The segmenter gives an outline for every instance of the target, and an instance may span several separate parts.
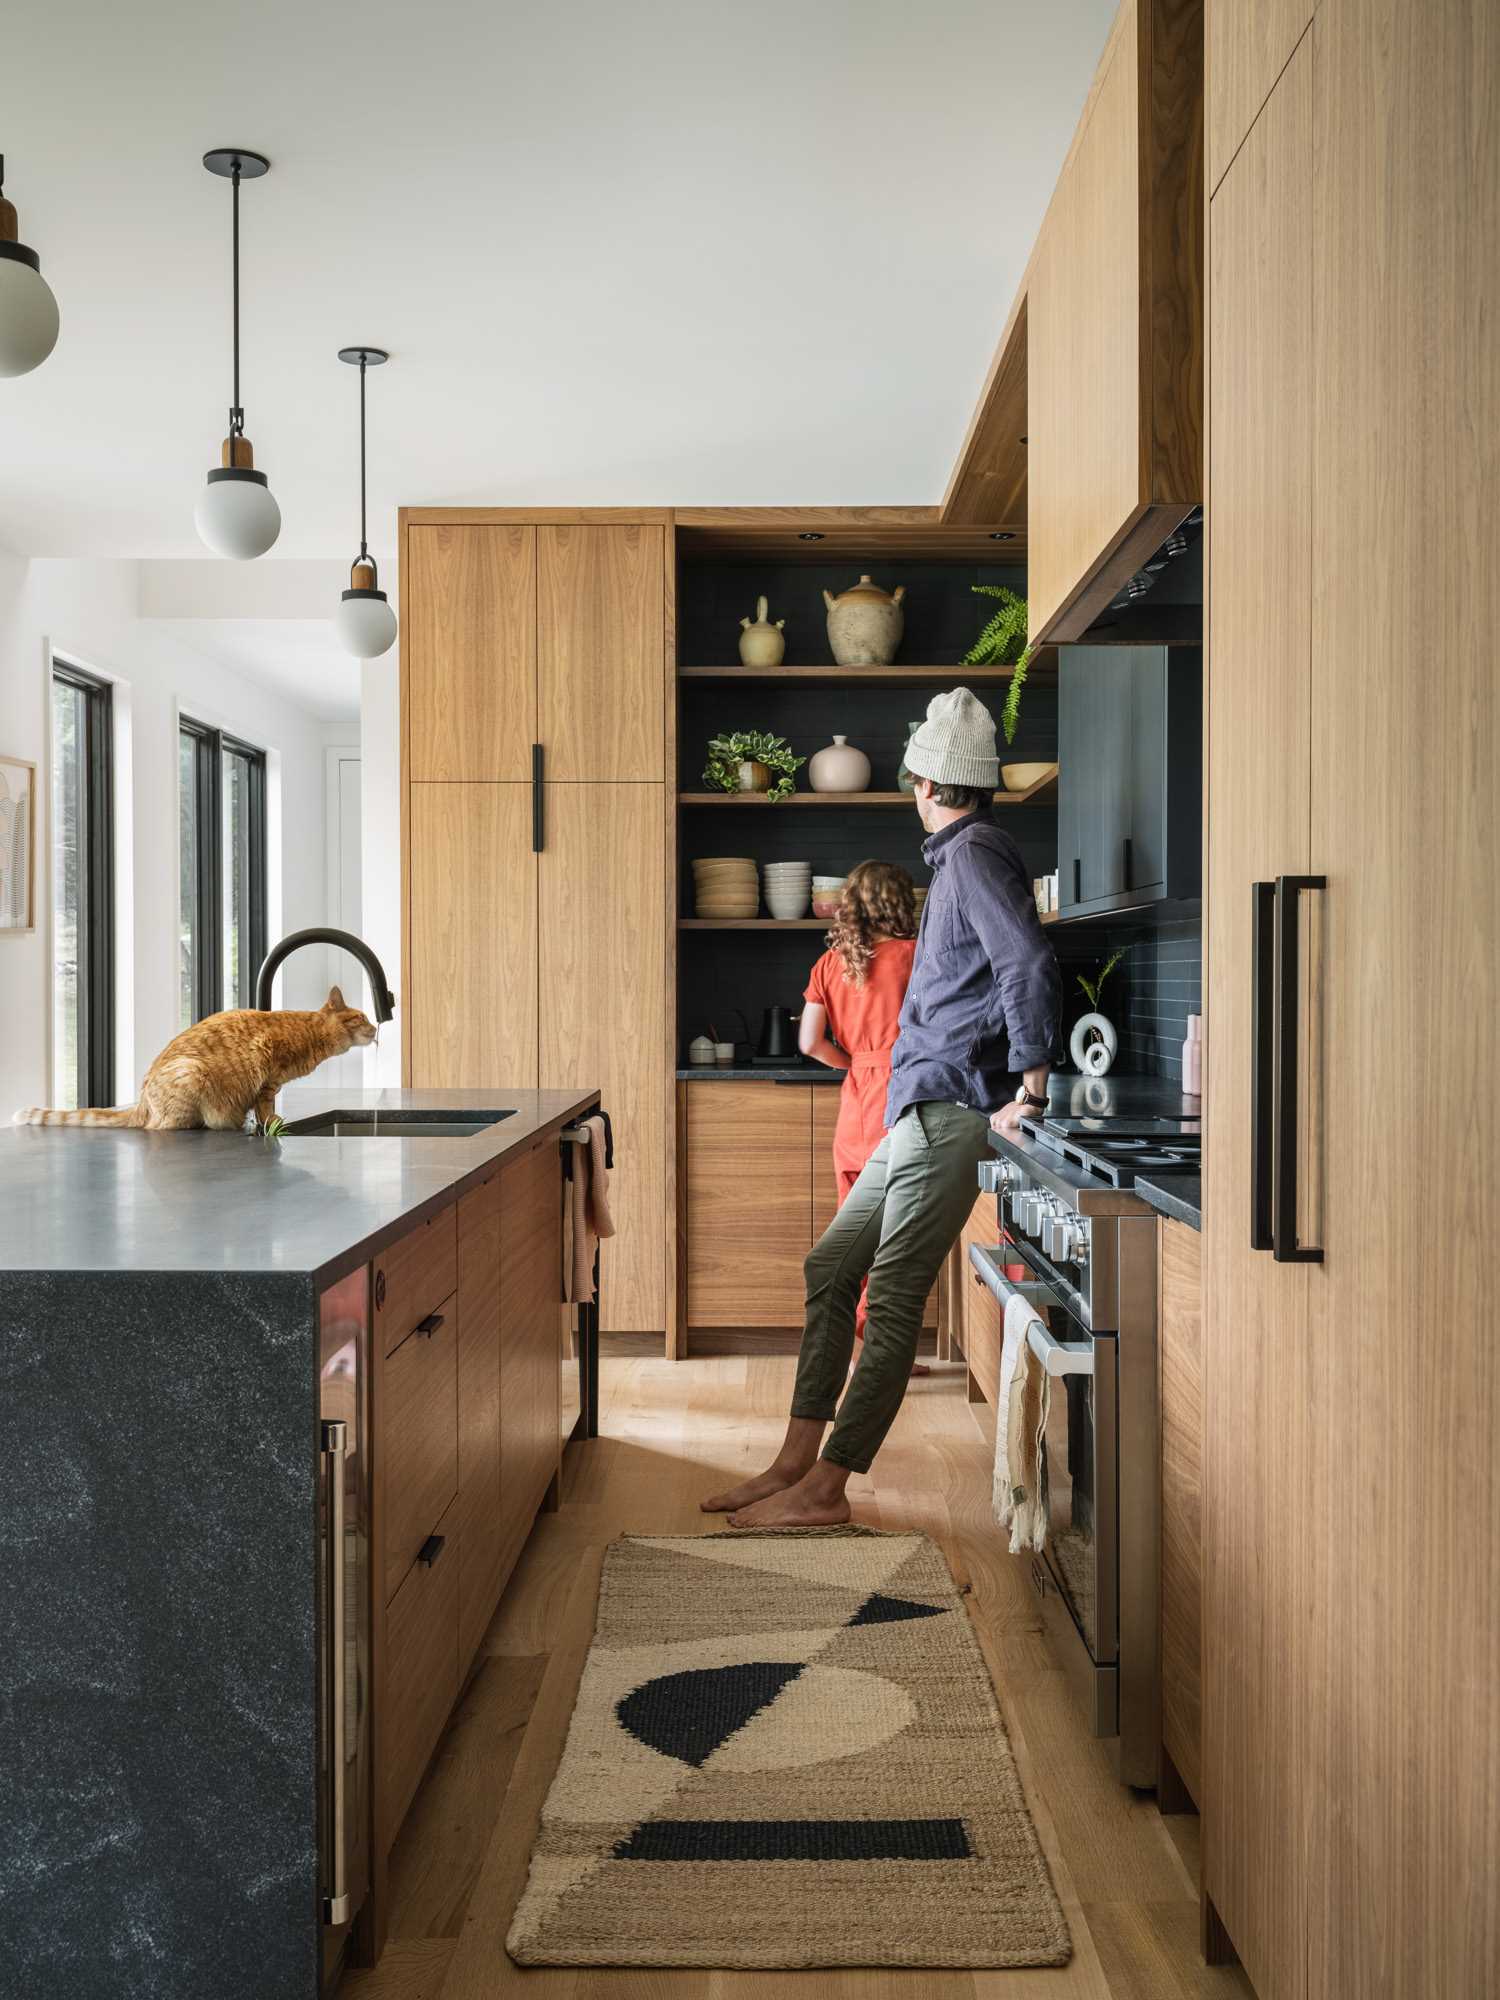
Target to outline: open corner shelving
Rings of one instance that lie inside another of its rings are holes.
[[[856,810],[885,807],[912,807],[911,794],[899,791],[836,792],[796,792],[774,803],[783,807],[843,807]],[[683,792],[678,797],[682,806],[722,808],[766,807],[772,803],[765,793]],[[994,804],[1005,807],[1052,802],[1060,767],[1053,762],[1034,784],[1022,791],[999,791],[994,796]]]

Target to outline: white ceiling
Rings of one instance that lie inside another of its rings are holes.
[[[191,509],[224,430],[229,393],[228,188],[198,164],[210,145],[245,144],[271,156],[272,173],[243,192],[245,426],[284,513],[276,557],[349,558],[357,539],[356,379],[335,351],[358,340],[389,346],[394,362],[371,377],[372,542],[390,551],[397,503],[917,503],[939,498],[1106,35],[1113,0],[585,0],[518,6],[487,0],[369,0],[357,8],[268,0],[253,8],[204,8],[199,0],[72,8],[48,0],[15,0],[7,12],[0,112],[9,194],[61,304],[62,337],[43,369],[0,385],[0,542],[26,554],[199,556]]]

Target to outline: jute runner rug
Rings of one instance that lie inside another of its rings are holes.
[[[546,1802],[507,1949],[520,1964],[736,1967],[860,1966],[1006,1968],[1065,1964],[1072,1949],[976,1638],[941,1554],[925,1536],[850,1529],[792,1534],[622,1538],[606,1552],[596,1629],[561,1762]]]

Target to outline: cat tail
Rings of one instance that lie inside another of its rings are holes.
[[[58,1110],[35,1107],[18,1110],[14,1115],[13,1123],[17,1125],[59,1125],[109,1127],[132,1127],[137,1124],[139,1106],[116,1108],[87,1108],[75,1110]]]

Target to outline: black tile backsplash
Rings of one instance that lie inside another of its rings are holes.
[[[1201,924],[1197,918],[1149,927],[1094,922],[1061,926],[1049,931],[1065,976],[1064,1037],[1090,1005],[1076,982],[1080,971],[1090,977],[1122,945],[1129,949],[1106,983],[1100,1009],[1116,1026],[1121,1040],[1117,1066],[1122,1072],[1152,1074],[1180,1082],[1188,1013],[1202,1012]]]

